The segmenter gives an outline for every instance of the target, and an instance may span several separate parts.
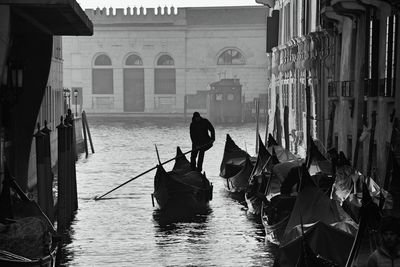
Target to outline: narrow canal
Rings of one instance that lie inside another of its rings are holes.
[[[272,252],[274,248],[264,242],[264,231],[262,225],[249,218],[243,205],[232,199],[225,193],[222,180],[218,175],[223,152],[226,133],[230,133],[234,141],[253,156],[255,145],[255,123],[229,127],[216,125],[216,143],[206,154],[203,168],[214,187],[214,197],[210,204],[211,210],[209,214],[196,217],[193,221],[177,223],[162,227],[155,218],[151,199],[154,171],[135,180],[107,196],[106,200],[94,201],[93,198],[102,194],[157,164],[157,159],[154,144],[157,144],[162,162],[175,156],[176,146],[180,146],[183,152],[190,150],[189,123],[162,120],[146,122],[135,119],[125,119],[121,121],[89,119],[92,136],[96,152],[86,159],[82,154],[77,163],[77,173],[79,201],[79,209],[70,231],[70,238],[63,248],[62,266],[272,266],[273,262]],[[171,163],[164,166],[167,171],[173,167]]]

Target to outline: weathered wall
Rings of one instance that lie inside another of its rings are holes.
[[[94,35],[90,37],[64,37],[64,86],[69,87],[83,87],[83,108],[88,112],[123,112],[123,74],[124,61],[128,55],[134,53],[142,58],[144,71],[145,101],[145,112],[183,112],[183,100],[185,94],[194,93],[198,90],[206,90],[208,84],[223,78],[239,78],[243,86],[243,92],[249,100],[265,92],[267,82],[266,67],[266,10],[262,7],[239,7],[211,8],[180,8],[176,10],[163,9],[157,10],[151,9],[143,10],[135,9],[123,10],[117,9],[115,13],[109,10],[87,10],[86,12],[94,24]],[[176,72],[176,95],[166,95],[175,101],[175,105],[169,109],[157,110],[155,105],[163,95],[154,95],[154,70],[157,58],[162,54],[168,54],[174,59]],[[111,58],[112,62],[114,85],[114,93],[110,95],[92,95],[92,65],[94,57],[101,53],[105,53]],[[234,48],[242,52],[246,60],[246,65],[225,66],[217,65],[217,58],[225,49]],[[108,97],[114,101],[112,107],[101,110],[93,108],[94,98],[103,96]]]

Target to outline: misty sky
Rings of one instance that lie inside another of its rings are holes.
[[[121,8],[132,7],[136,6],[137,7],[143,6],[144,7],[151,7],[155,8],[159,6],[164,7],[164,6],[171,7],[171,6],[178,7],[182,7],[221,6],[248,6],[259,5],[253,0],[196,0],[198,1],[192,0],[144,0],[140,1],[124,0],[77,0],[83,9],[90,8],[94,8],[101,7],[99,8],[108,7]]]

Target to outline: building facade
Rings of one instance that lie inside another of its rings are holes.
[[[279,0],[267,2],[272,7],[268,23],[279,25],[279,31],[274,34],[268,32],[267,41],[267,50],[271,59],[271,85],[268,91],[270,104],[270,129],[281,141],[286,137],[278,133],[284,122],[275,118],[283,117],[283,110],[287,105],[289,112],[289,130],[291,139],[299,153],[305,156],[307,145],[306,136],[310,136],[319,143],[323,151],[333,147],[342,152],[361,170],[370,175],[375,175],[378,182],[382,183],[385,178],[393,123],[399,109],[399,73],[400,69],[399,12],[399,1],[335,0]]]
[[[49,75],[43,98],[40,107],[36,123],[40,125],[41,130],[47,122],[47,127],[51,130],[50,134],[51,164],[53,168],[56,164],[58,159],[57,153],[58,149],[57,138],[58,136],[56,127],[60,124],[60,117],[65,116],[66,112],[64,108],[63,83],[62,66],[63,62],[62,53],[62,36],[53,36],[53,40],[51,61]],[[32,139],[28,171],[28,189],[33,188],[37,183],[36,148],[35,139]],[[38,130],[36,128],[34,132]]]
[[[209,84],[224,79],[239,79],[247,102],[264,92],[268,82],[266,48],[266,21],[267,11],[262,7],[197,7],[193,8],[136,9],[89,9],[85,11],[94,24],[94,35],[90,37],[63,37],[64,59],[64,85],[80,92],[77,102],[89,113],[183,113],[185,95],[192,94],[202,90],[209,90]]]
[[[33,136],[37,129],[36,125],[39,121],[42,128],[45,119],[48,123],[48,127],[53,131],[52,138],[54,143],[56,129],[55,125],[59,124],[62,107],[61,85],[62,81],[62,71],[61,38],[55,36],[70,35],[91,35],[93,31],[93,26],[88,18],[76,1],[66,1],[55,0],[50,4],[41,0],[35,0],[22,2],[4,1],[0,3],[0,57],[0,95],[1,105],[0,128],[0,191],[3,185],[4,175],[9,175],[14,178],[25,192],[36,185],[34,141]],[[58,23],[53,23],[56,16]],[[54,163],[57,157],[52,157]]]

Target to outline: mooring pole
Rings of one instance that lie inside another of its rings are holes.
[[[46,182],[46,173],[44,159],[44,137],[45,135],[41,132],[40,128],[40,124],[38,122],[37,127],[37,131],[34,135],[35,139],[36,151],[36,169],[37,183],[38,199],[38,203],[40,207],[46,214],[48,216],[47,204],[46,187],[47,187]]]
[[[66,189],[67,185],[66,184],[66,170],[67,166],[66,161],[66,127],[63,122],[63,118],[61,115],[61,120],[59,125],[57,126],[58,140],[58,176],[57,181],[58,185],[57,218],[57,229],[59,233],[63,233],[67,226],[67,220],[66,199],[66,193],[67,195]]]
[[[44,161],[46,174],[46,187],[47,205],[47,209],[48,213],[46,214],[48,218],[49,218],[51,222],[54,222],[54,209],[53,188],[53,174],[52,170],[51,153],[51,144],[50,135],[51,131],[47,126],[47,122],[45,119],[44,124],[44,126],[41,131],[44,135]]]
[[[70,126],[69,133],[69,139],[71,145],[70,149],[69,164],[70,162],[71,191],[71,207],[72,211],[76,211],[78,207],[77,189],[76,174],[76,161],[77,157],[76,150],[76,142],[75,125],[75,121],[74,116],[72,113],[68,113],[66,120],[71,127]]]
[[[72,132],[72,126],[69,122],[69,120],[67,116],[64,121],[64,123],[66,127],[66,151],[65,149],[66,157],[66,208],[68,225],[72,220],[72,213],[73,215],[72,208],[72,167],[71,161],[72,155],[71,150],[72,144],[71,140],[72,140],[71,136]]]
[[[92,153],[95,153],[93,144],[90,131],[88,123],[87,118],[85,111],[83,111],[82,114],[84,117],[86,127],[87,131],[90,144]]]

